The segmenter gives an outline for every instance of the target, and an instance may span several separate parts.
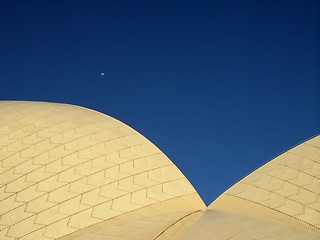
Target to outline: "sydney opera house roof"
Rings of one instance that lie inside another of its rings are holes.
[[[254,171],[227,190],[207,208],[191,184],[169,158],[143,136],[125,124],[111,117],[95,111],[81,107],[54,103],[1,101],[0,109],[0,240],[24,240],[192,240],[320,240],[320,135],[293,148]]]

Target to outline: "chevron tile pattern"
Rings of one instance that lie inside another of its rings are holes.
[[[89,109],[65,104],[35,102],[1,101],[0,106],[0,239],[7,240],[132,240],[293,240],[320,240],[320,135],[295,147],[262,166],[238,182],[219,197],[207,209],[193,187],[174,164],[156,147],[136,131],[111,117]]]
[[[168,200],[161,202],[123,214],[113,218],[71,234],[61,239],[62,240],[94,240],[101,239],[124,240],[128,240],[137,239],[142,240],[157,239],[163,236],[165,232],[177,223],[179,223],[185,218],[199,211],[191,210],[196,204],[194,196],[191,194]],[[185,202],[189,202],[189,206],[184,205]]]
[[[320,229],[320,135],[302,144],[297,146],[272,160],[244,178],[229,189],[220,197],[222,201],[227,201],[226,196],[233,201],[238,201],[235,199],[240,199],[254,203],[287,216],[307,225]],[[209,208],[214,209],[217,203],[214,202]]]
[[[194,207],[198,209],[204,205],[188,181],[171,161],[157,148],[141,135],[126,125],[110,117],[88,109],[62,104],[27,102],[0,102],[0,216],[0,239],[19,239],[24,240],[39,239],[58,239],[79,230],[140,208],[183,196],[192,194],[199,201]]]

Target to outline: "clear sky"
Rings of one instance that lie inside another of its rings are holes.
[[[254,0],[196,1],[102,1],[60,0],[56,1],[0,0],[0,100],[31,100],[69,103],[94,109],[119,119],[140,132],[160,148],[183,172],[208,204],[231,185],[256,168],[282,152],[320,132],[319,35],[319,0],[278,0],[258,1]]]

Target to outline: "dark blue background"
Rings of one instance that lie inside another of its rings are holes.
[[[0,0],[0,77],[1,85],[0,100],[29,100],[63,102],[92,108],[117,118],[139,131],[164,151],[185,174],[208,204],[224,190],[251,171],[280,153],[320,132],[319,67],[319,1],[312,0],[224,1],[27,1]]]

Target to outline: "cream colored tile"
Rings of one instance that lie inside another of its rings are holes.
[[[92,225],[97,223],[101,222],[101,219],[95,218],[91,216],[92,211],[93,209],[91,208],[73,215],[72,215],[68,224],[68,226],[75,228],[81,229]]]

